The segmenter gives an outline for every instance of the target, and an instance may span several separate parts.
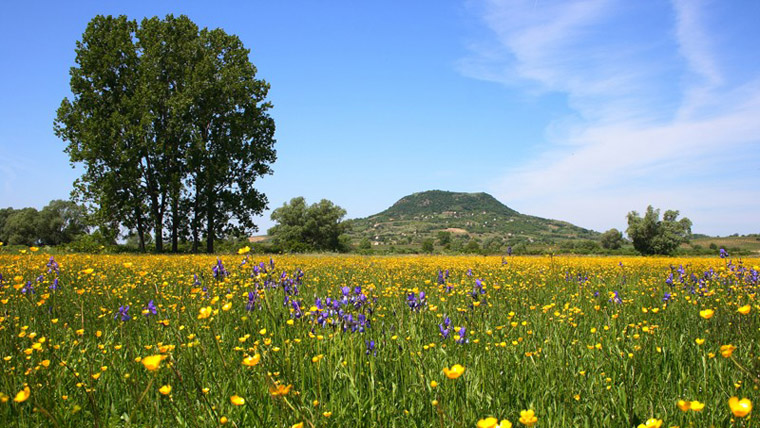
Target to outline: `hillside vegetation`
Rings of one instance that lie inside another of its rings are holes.
[[[351,220],[350,236],[354,244],[369,241],[372,246],[418,246],[426,240],[434,240],[437,244],[450,238],[449,246],[455,249],[474,240],[481,248],[534,243],[550,243],[572,239],[598,239],[600,233],[573,225],[567,222],[548,219],[522,214],[503,204],[487,193],[463,193],[435,190],[407,195],[386,210],[366,218]]]

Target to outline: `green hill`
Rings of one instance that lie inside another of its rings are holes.
[[[418,246],[427,239],[433,239],[438,244],[444,245],[445,235],[440,232],[448,232],[451,239],[450,248],[456,249],[474,241],[481,247],[496,248],[519,244],[550,243],[571,239],[598,239],[599,233],[562,221],[546,219],[522,214],[506,206],[487,193],[462,193],[434,190],[405,196],[385,211],[365,218],[350,220],[351,228],[349,235],[354,244],[369,241],[372,246]]]

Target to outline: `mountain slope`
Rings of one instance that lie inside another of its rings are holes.
[[[487,193],[463,193],[434,190],[416,193],[404,197],[383,212],[361,219],[350,220],[351,228],[350,236],[355,243],[368,239],[373,245],[417,245],[428,239],[438,239],[441,232],[449,232],[455,245],[473,240],[483,246],[495,246],[514,245],[519,243],[540,242],[550,243],[568,239],[597,239],[599,233],[576,226],[566,222],[541,218],[522,214],[506,206]]]

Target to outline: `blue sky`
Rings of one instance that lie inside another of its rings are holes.
[[[168,1],[16,2],[4,5],[0,20],[0,94],[0,206],[40,208],[52,199],[67,198],[80,171],[72,167],[52,129],[55,112],[63,98],[70,95],[68,69],[74,65],[74,47],[90,19],[97,14],[124,14],[131,18],[186,14],[201,27],[221,28],[242,38],[261,77],[270,83],[278,154],[273,173],[259,182],[274,209],[297,195],[312,203],[326,197],[347,210],[349,219],[378,213],[408,193],[434,189],[489,193],[519,212],[564,220],[599,231],[626,228],[625,213],[645,210],[647,205],[678,210],[693,221],[697,234],[760,233],[760,52],[755,45],[760,38],[760,2],[587,0],[583,1],[328,1],[248,2]],[[268,213],[259,220],[262,232],[272,225]]]

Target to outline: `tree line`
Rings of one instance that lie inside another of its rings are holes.
[[[34,208],[24,208],[20,209],[8,208],[0,209],[0,242],[11,244],[31,246],[46,245],[53,246],[67,244],[88,233],[89,229],[86,219],[85,208],[71,201],[59,200],[53,200],[39,211]]]
[[[192,241],[192,252],[198,251],[204,238],[206,251],[213,252],[215,238],[230,236],[244,236],[257,229],[252,219],[266,208],[267,198],[254,187],[256,178],[271,173],[270,164],[275,161],[274,139],[275,125],[268,112],[272,106],[266,99],[270,84],[256,77],[256,69],[249,59],[249,51],[238,38],[219,29],[201,29],[187,17],[169,15],[164,18],[146,18],[139,23],[124,16],[97,16],[91,20],[76,47],[75,66],[70,69],[72,99],[65,98],[58,109],[54,127],[55,134],[67,143],[65,150],[72,164],[82,164],[85,173],[74,182],[73,198],[86,206],[92,220],[113,242],[124,229],[137,236],[139,249],[145,252],[146,238],[151,230],[156,252],[164,252],[164,240],[169,239],[171,251],[176,252],[181,241]]]

